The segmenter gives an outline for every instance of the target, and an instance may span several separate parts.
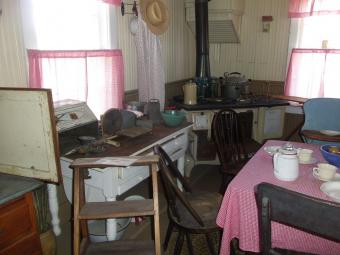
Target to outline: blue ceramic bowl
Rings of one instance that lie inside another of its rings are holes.
[[[176,111],[173,110],[169,111],[161,112],[162,117],[166,126],[172,127],[176,127],[180,125],[181,125],[184,120],[186,116],[186,113],[180,111]]]
[[[332,147],[337,147],[339,151],[340,152],[340,146],[330,145],[322,145],[320,149],[322,154],[324,158],[328,163],[336,166],[340,168],[340,153],[337,153],[333,153],[329,152],[329,148]]]

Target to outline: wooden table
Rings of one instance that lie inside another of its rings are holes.
[[[267,142],[243,168],[240,172],[229,185],[224,196],[217,219],[217,224],[223,228],[223,234],[220,253],[222,255],[229,255],[230,249],[230,241],[234,238],[238,238],[241,249],[246,251],[259,252],[259,233],[257,208],[254,191],[256,185],[262,182],[268,182],[300,193],[327,200],[331,200],[324,194],[320,190],[321,181],[313,177],[312,173],[312,169],[315,165],[299,164],[299,176],[297,180],[289,182],[279,180],[274,177],[273,168],[272,157],[263,150],[263,147],[268,146],[281,145],[285,143],[284,141],[276,141],[272,140]],[[283,248],[325,255],[330,254],[339,254],[340,248],[340,243],[333,242],[281,224],[273,222],[272,227],[273,247]],[[294,147],[311,149],[314,151],[313,156],[319,162],[325,162],[319,149],[320,145],[297,143],[293,143]]]

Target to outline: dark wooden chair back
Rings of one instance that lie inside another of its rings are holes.
[[[184,193],[187,192],[191,192],[191,188],[190,185],[177,168],[172,161],[165,151],[157,144],[154,148],[154,153],[160,156],[159,165],[159,169],[161,174],[161,178],[163,183],[168,204],[169,208],[169,212],[176,217],[177,217],[178,221],[181,221],[180,216],[182,214],[178,212],[178,202],[181,202],[188,211],[189,214],[196,220],[199,225],[204,226],[204,224],[200,216],[190,204],[187,200]],[[184,191],[180,190],[177,184],[177,180],[182,184]]]
[[[272,254],[273,250],[271,243],[271,221],[278,222],[325,238],[339,242],[340,240],[340,204],[315,198],[279,187],[268,183],[261,183],[256,188],[256,196],[258,208],[260,235],[260,241],[261,251],[263,255]]]
[[[212,125],[212,129],[214,141],[217,149],[219,159],[223,167],[223,170],[231,169],[230,165],[233,166],[237,165],[242,159],[242,154],[244,151],[244,149],[239,131],[239,126],[237,114],[234,110],[230,109],[223,109],[214,115]]]
[[[165,163],[168,167],[171,172],[171,175],[178,179],[182,185],[185,191],[190,192],[192,192],[192,188],[190,184],[187,179],[186,180],[177,167],[166,152],[164,150],[161,146],[157,145],[154,146],[154,151]]]

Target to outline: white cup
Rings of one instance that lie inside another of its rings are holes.
[[[318,166],[313,168],[313,173],[318,177],[323,180],[327,181],[332,179],[335,175],[337,169],[338,168],[334,166],[326,163],[320,163],[316,165]]]
[[[301,149],[300,151],[299,149],[298,158],[299,156],[299,161],[304,162],[310,162],[312,158],[313,150],[307,149]]]

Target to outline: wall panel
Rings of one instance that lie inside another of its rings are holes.
[[[26,87],[27,82],[26,73],[26,61],[25,50],[23,44],[22,32],[20,16],[19,0],[0,0],[0,6],[2,6],[2,15],[0,15],[0,86],[22,87]]]
[[[285,78],[290,21],[287,16],[288,10],[288,0],[246,0],[245,12],[242,18],[242,22],[240,38],[241,44],[222,44],[217,46],[213,43],[210,47],[211,67],[212,75],[217,76],[221,76],[225,72],[237,71],[243,73],[249,78],[259,80],[283,81]],[[271,22],[270,33],[262,32],[262,16],[269,16],[273,16],[273,22]],[[216,50],[216,46],[221,49]]]
[[[213,76],[221,76],[225,72],[238,71],[245,74],[248,78],[262,80],[272,80],[283,81],[285,76],[289,29],[289,20],[287,16],[288,0],[246,0],[245,14],[242,18],[241,39],[241,44],[211,44],[210,49],[211,71]],[[184,0],[165,0],[169,8],[170,16],[170,25],[168,31],[160,36],[162,44],[163,59],[165,66],[166,82],[170,82],[193,77],[195,72],[195,37],[189,28],[185,20]],[[0,86],[26,86],[27,82],[26,73],[26,61],[25,50],[23,46],[21,30],[19,0],[0,0],[3,4],[3,13],[0,19]],[[118,46],[123,49],[125,68],[125,87],[126,91],[137,89],[136,49],[132,34],[129,31],[129,23],[131,15],[121,16],[119,8],[117,8],[118,32]],[[269,33],[263,33],[261,19],[262,15],[272,15],[274,19]]]
[[[195,64],[195,38],[185,21],[185,17],[184,0],[165,0],[169,9],[170,19],[169,29],[165,33],[160,36],[162,47],[162,52],[165,69],[165,74],[166,82],[170,82],[194,76]],[[118,42],[119,47],[123,50],[125,66],[125,89],[130,90],[137,89],[137,80],[136,51],[133,36],[129,31],[129,24],[131,17],[131,15],[122,16],[117,12],[118,26],[118,33],[119,37]]]

